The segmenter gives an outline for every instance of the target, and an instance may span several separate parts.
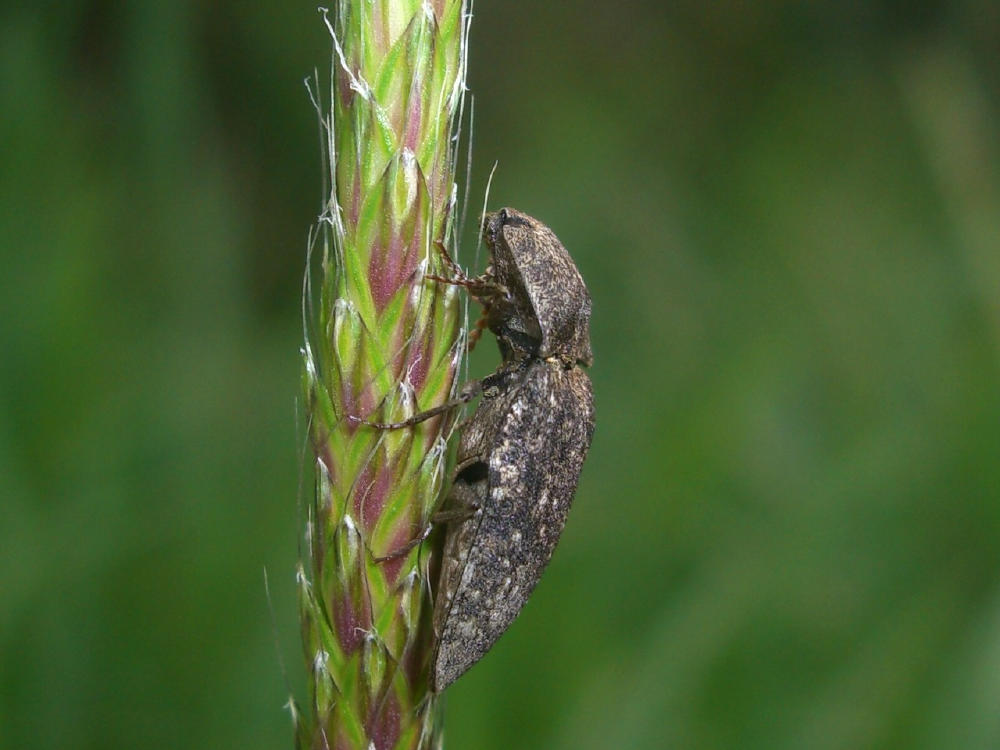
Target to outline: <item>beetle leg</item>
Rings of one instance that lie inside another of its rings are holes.
[[[355,415],[347,415],[346,418],[353,423],[385,430],[397,430],[413,426],[445,412],[459,407],[467,403],[481,393],[483,385],[481,380],[473,380],[463,386],[458,396],[439,405],[418,413],[404,420],[396,422],[379,422],[369,421]]]

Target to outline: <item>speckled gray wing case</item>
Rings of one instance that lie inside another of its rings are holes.
[[[448,507],[459,514],[464,506],[469,514],[449,524],[434,615],[437,643],[434,656],[434,689],[440,692],[481,658],[515,619],[551,557],[565,523],[594,428],[593,396],[588,376],[578,367],[567,368],[556,360],[534,359],[499,371],[484,383],[484,397],[473,418],[465,425],[459,446],[457,472]]]

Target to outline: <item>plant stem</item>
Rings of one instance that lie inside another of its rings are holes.
[[[311,716],[296,718],[299,748],[376,750],[428,748],[439,744],[434,695],[428,690],[432,641],[430,580],[438,554],[435,539],[417,544],[441,498],[454,415],[444,415],[401,430],[385,431],[350,420],[395,421],[449,399],[464,348],[458,336],[459,306],[456,288],[424,279],[424,274],[446,274],[435,244],[450,242],[455,230],[455,122],[463,94],[468,17],[465,0],[339,0],[334,18],[323,15],[333,39],[332,115],[324,120],[332,188],[320,225],[323,248],[320,287],[305,346],[303,375],[317,487],[307,518],[305,559],[299,570],[302,631],[310,677]]]

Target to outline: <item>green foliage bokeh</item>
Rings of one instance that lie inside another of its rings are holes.
[[[499,159],[489,205],[514,205],[551,225],[574,255],[593,293],[597,434],[563,541],[530,606],[488,657],[448,692],[449,748],[994,748],[1000,746],[1000,105],[1000,13],[994,3],[617,3],[478,0],[472,34],[469,86],[475,97],[475,153],[469,214],[477,214],[490,166]],[[329,64],[329,39],[312,5],[70,2],[3,10],[0,42],[0,748],[291,748],[287,692],[303,693],[294,588],[303,425],[296,423],[301,276],[308,228],[321,202],[318,130],[301,80]],[[496,356],[486,341],[472,360],[473,373],[487,372]],[[464,263],[473,264],[474,231],[467,226]]]

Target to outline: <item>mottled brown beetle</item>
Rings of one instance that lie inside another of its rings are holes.
[[[563,245],[549,228],[526,214],[507,208],[486,216],[483,232],[491,253],[491,263],[482,277],[468,278],[441,249],[454,277],[429,277],[437,281],[465,286],[484,309],[483,322],[496,336],[503,361],[496,373],[466,385],[456,399],[397,423],[371,425],[391,429],[412,425],[483,395],[479,407],[462,427],[451,491],[435,521],[448,523],[434,609],[433,690],[440,693],[486,653],[518,615],[550,559],[562,532],[595,425],[590,379],[580,366],[592,364],[589,330],[591,299],[580,274]]]
[[[483,380],[480,406],[462,428],[454,482],[443,511],[458,517],[448,524],[434,613],[436,641],[433,660],[433,689],[440,693],[486,653],[518,615],[550,559],[563,529],[595,426],[591,382],[579,365],[590,365],[593,359],[589,339],[590,297],[577,268],[553,232],[538,221],[510,208],[487,216],[483,229],[493,260],[483,277],[462,282],[485,307],[486,324],[497,338],[504,363],[496,373]]]

